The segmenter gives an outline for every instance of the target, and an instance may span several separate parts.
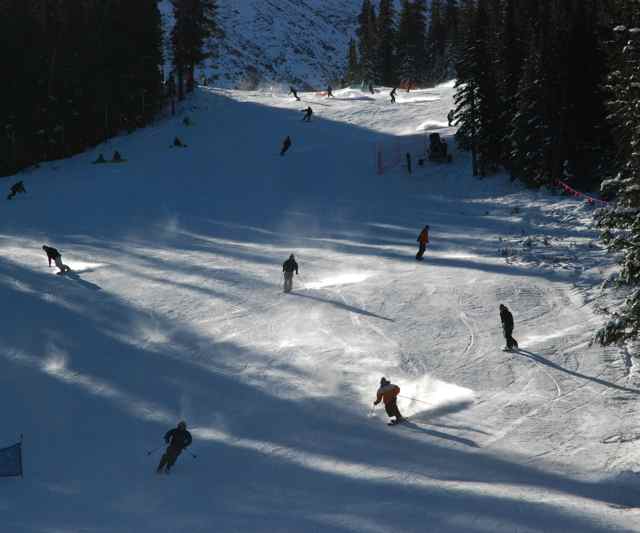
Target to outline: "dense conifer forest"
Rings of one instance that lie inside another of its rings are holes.
[[[165,37],[157,0],[84,0],[74,1],[34,0],[0,0],[0,34],[3,40],[0,54],[3,76],[3,96],[0,100],[0,175],[7,175],[38,162],[66,157],[99,143],[119,133],[143,127],[153,120],[177,89],[179,97],[193,88],[193,72],[195,64],[202,59],[205,39],[215,31],[216,3],[212,0],[172,0],[176,23],[170,36],[171,58],[165,58]],[[177,75],[164,75],[165,60],[172,60]]]

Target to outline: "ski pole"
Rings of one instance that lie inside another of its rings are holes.
[[[164,446],[165,445],[161,445],[156,448],[149,451],[147,451],[147,455],[150,455],[154,453]]]
[[[415,398],[398,395],[398,397],[418,402],[418,403],[422,403],[427,405],[431,405],[433,403],[429,402],[426,402]]]

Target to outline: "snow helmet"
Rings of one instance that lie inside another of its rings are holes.
[[[180,429],[186,429],[187,426],[185,421],[180,421],[177,427]]]
[[[380,385],[381,387],[386,385],[390,383],[385,377],[382,377],[380,380]]]
[[[291,254],[289,259],[295,259],[294,256],[293,252],[292,254]]]

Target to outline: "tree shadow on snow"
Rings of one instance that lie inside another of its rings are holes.
[[[403,426],[419,432],[456,443],[477,448],[480,446],[473,440],[431,429],[426,428],[410,420],[398,425]]]
[[[298,297],[312,300],[332,305],[340,309],[357,314],[369,317],[383,320],[391,322],[395,322],[393,319],[376,314],[372,312],[364,310],[342,302],[328,298],[324,298],[303,293],[296,291],[292,291],[290,294]]]
[[[94,283],[88,281],[81,278],[77,272],[70,271],[63,275],[67,278],[69,278],[81,286],[87,289],[97,291],[102,290],[100,286]]]
[[[545,358],[540,355],[520,348],[516,353],[523,355],[528,358],[553,369],[561,371],[578,378],[587,380],[600,385],[617,390],[634,394],[640,394],[640,390],[619,385],[596,377],[590,376],[574,371],[567,369]]]

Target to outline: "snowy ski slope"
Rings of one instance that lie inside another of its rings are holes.
[[[543,192],[529,192],[505,178],[471,179],[467,155],[456,153],[453,164],[418,167],[410,177],[401,166],[379,177],[374,170],[374,145],[399,143],[398,137],[435,130],[451,136],[445,117],[452,104],[452,85],[398,95],[398,105],[389,105],[386,88],[373,96],[350,90],[336,91],[332,100],[308,92],[300,103],[280,93],[201,89],[173,118],[69,160],[46,164],[23,175],[28,194],[0,204],[0,297],[3,304],[0,352],[1,447],[24,433],[25,478],[0,480],[0,529],[1,533],[352,532],[640,532],[637,404],[640,380],[631,359],[613,348],[588,347],[600,319],[594,307],[612,262],[594,239],[590,207]],[[184,453],[169,477],[154,474],[163,433],[184,417],[193,433],[195,459]],[[382,374],[401,386],[400,410],[411,419],[407,425],[388,427],[382,407],[371,407]],[[500,302],[512,309],[522,354],[504,353],[498,314]],[[75,274],[55,276],[40,248],[45,242],[59,248]],[[281,293],[281,264],[292,251],[301,265],[291,295]],[[415,262],[416,236],[425,223],[431,226],[431,242],[423,263]],[[101,151],[109,158],[116,148],[129,162],[118,165],[90,165]],[[307,104],[317,113],[311,125],[300,122]],[[286,134],[294,143],[284,158],[277,155]],[[189,148],[168,148],[177,134]]]

